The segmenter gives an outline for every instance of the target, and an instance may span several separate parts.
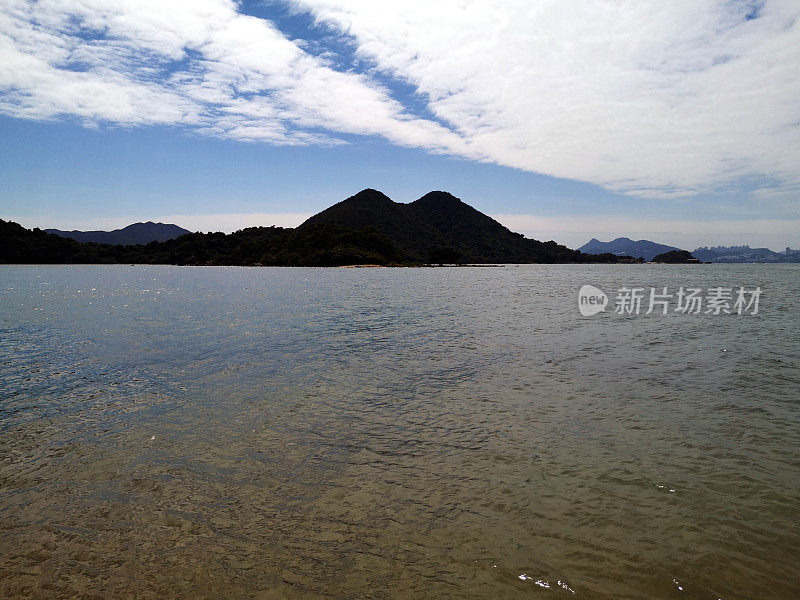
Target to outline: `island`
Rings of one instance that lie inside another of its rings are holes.
[[[702,264],[702,261],[694,257],[689,251],[683,250],[673,250],[658,255],[653,258],[651,262],[656,263],[683,264]]]
[[[129,245],[83,242],[37,229],[27,229],[16,223],[0,220],[0,263],[103,264],[127,263],[138,264],[261,266],[333,266],[356,265],[399,266],[525,263],[609,263],[630,262],[630,257],[618,257],[610,253],[592,255],[568,248],[553,241],[542,242],[516,233],[447,192],[433,191],[408,204],[395,202],[377,190],[366,189],[313,216],[296,228],[250,227],[231,233],[187,233],[168,240]]]

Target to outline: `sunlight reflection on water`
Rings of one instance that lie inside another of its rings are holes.
[[[523,593],[589,598],[799,598],[800,432],[798,293],[800,270],[794,266],[540,266],[488,269],[277,269],[98,266],[0,267],[0,593],[3,597],[352,598],[514,598]],[[760,285],[767,291],[760,316],[579,316],[574,296],[584,282],[600,286]]]

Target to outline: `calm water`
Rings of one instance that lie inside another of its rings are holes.
[[[576,598],[796,599],[800,597],[800,273],[799,265],[623,266],[538,266],[468,269],[309,269],[88,266],[0,267],[0,598]],[[621,286],[763,287],[759,315],[579,316],[576,290],[586,282],[612,292]]]

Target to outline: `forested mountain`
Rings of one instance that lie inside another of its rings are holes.
[[[540,242],[511,231],[493,219],[446,192],[434,191],[409,204],[396,203],[377,190],[367,189],[307,219],[298,229],[320,223],[350,227],[369,227],[389,238],[408,259],[417,262],[509,263],[576,262],[596,261],[579,252],[551,242]]]
[[[28,230],[15,223],[0,220],[0,263],[120,263],[210,265],[331,266],[352,264],[403,265],[434,263],[527,263],[616,262],[617,258],[610,254],[591,256],[551,242],[540,242],[510,231],[499,223],[446,192],[432,192],[409,204],[396,203],[377,190],[367,189],[317,214],[295,229],[272,227],[246,228],[231,234],[217,233],[188,233],[172,239],[134,245],[116,245],[77,241],[36,229]]]
[[[82,242],[91,242],[103,244],[122,245],[146,244],[153,241],[166,241],[191,232],[174,224],[156,223],[149,221],[142,223],[134,223],[123,228],[111,231],[64,231],[56,229],[46,229],[46,233],[51,233]]]
[[[582,252],[592,254],[610,253],[621,256],[625,255],[637,258],[641,257],[646,261],[651,261],[656,255],[680,249],[675,247],[657,243],[647,240],[641,240],[635,241],[626,237],[621,237],[608,242],[603,242],[594,238],[578,249]]]

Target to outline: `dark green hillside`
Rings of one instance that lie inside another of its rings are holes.
[[[701,262],[689,252],[685,250],[675,250],[656,255],[651,262],[658,263],[697,263]]]
[[[395,203],[377,190],[367,189],[308,219],[299,229],[322,223],[339,226],[368,227],[386,236],[410,260],[416,262],[445,262],[438,259],[446,256],[451,262],[478,263],[584,262],[588,258],[581,253],[550,242],[545,243],[529,239],[508,229],[490,217],[482,213],[448,193],[439,191],[431,192],[409,204]],[[603,257],[597,257],[593,262],[609,262]]]
[[[0,263],[127,263],[195,265],[333,266],[354,264],[495,263],[618,262],[618,258],[610,254],[589,256],[552,242],[539,242],[515,233],[446,192],[432,192],[410,204],[395,203],[379,191],[367,189],[317,214],[295,229],[271,227],[251,227],[232,233],[188,233],[172,239],[137,245],[114,245],[80,242],[34,229],[28,230],[15,223],[0,221]]]
[[[94,242],[100,244],[127,245],[145,244],[154,241],[166,241],[191,232],[172,224],[154,223],[149,221],[144,223],[134,223],[124,228],[111,231],[64,231],[56,229],[47,229],[46,232],[82,242]]]
[[[367,229],[357,230],[323,224],[313,225],[302,230],[271,227],[247,228],[228,235],[221,233],[190,233],[165,242],[152,242],[145,245],[123,246],[79,242],[35,229],[28,230],[15,223],[0,220],[0,264],[86,264],[109,263],[210,265],[333,266],[351,264],[387,264],[401,262],[405,259],[389,239],[373,230]]]
[[[399,261],[401,256],[389,240],[375,231],[350,229],[321,224],[300,230],[271,227],[261,227],[247,228],[227,235],[222,233],[192,233],[166,242],[130,247],[126,262],[160,264],[197,265],[331,266],[351,264],[387,264]]]
[[[0,264],[25,264],[44,263],[67,264],[94,263],[111,263],[120,262],[121,253],[116,252],[114,247],[90,243],[82,243],[37,229],[29,230],[16,223],[0,219]]]
[[[369,228],[381,233],[393,242],[410,261],[427,262],[430,248],[447,246],[449,241],[428,223],[418,218],[408,210],[408,205],[394,202],[379,191],[372,189],[365,189],[357,194],[311,217],[297,229],[303,230],[309,227],[324,224],[358,229]]]
[[[447,192],[435,191],[429,193],[407,206],[408,212],[416,218],[430,225],[445,240],[444,245],[453,249],[460,255],[463,262],[473,263],[490,262],[520,263],[539,262],[576,262],[582,260],[582,254],[551,242],[545,243],[526,238],[521,234],[513,232],[495,220],[472,207]]]
[[[126,262],[155,264],[202,265],[247,265],[260,263],[264,255],[273,256],[278,253],[289,230],[272,227],[245,228],[232,234],[216,233],[191,233],[163,242],[152,242],[146,245],[126,246]]]

